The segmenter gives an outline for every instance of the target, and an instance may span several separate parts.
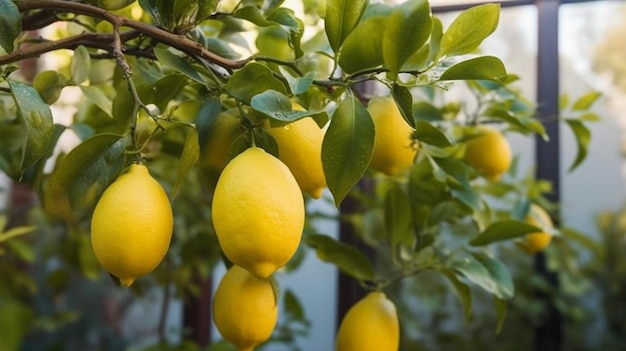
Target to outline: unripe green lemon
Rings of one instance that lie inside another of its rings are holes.
[[[132,164],[127,172],[119,176],[104,192],[98,201],[93,214],[91,224],[91,232],[92,246],[96,257],[105,270],[119,278],[122,285],[129,287],[137,278],[153,271],[163,259],[169,247],[173,229],[173,215],[170,203],[167,195],[161,186],[149,173],[148,169],[144,165]]]

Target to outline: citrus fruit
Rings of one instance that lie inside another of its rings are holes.
[[[91,231],[92,247],[96,257],[104,269],[118,278],[123,286],[129,287],[135,279],[154,270],[162,260],[168,250],[173,230],[173,216],[171,206],[167,195],[161,186],[150,174],[146,166],[138,164],[132,164],[126,173],[122,174],[106,189],[97,203],[91,221]]]
[[[267,125],[266,129],[269,133],[277,142],[279,151],[279,158],[291,171],[302,190],[317,199],[321,197],[323,189],[327,186],[321,160],[321,150],[324,137],[324,132],[311,117],[305,117],[283,126],[273,127]],[[304,110],[301,106],[296,103],[292,103],[294,110]]]
[[[213,223],[220,246],[225,255],[231,262],[244,268],[258,278],[266,278],[289,261],[295,252],[300,242],[304,226],[305,212],[303,195],[295,179],[289,169],[279,159],[257,147],[251,147],[232,159],[223,170],[217,182],[212,205]]]
[[[370,114],[375,126],[375,142],[372,156],[369,167],[374,170],[379,171],[389,176],[393,176],[398,175],[408,169],[413,163],[417,150],[417,145],[412,141],[411,136],[413,129],[403,118],[395,102],[391,96],[380,96],[370,99],[367,110]]]
[[[239,266],[233,265],[225,274],[221,280],[214,295],[213,306],[213,318],[216,326],[224,339],[232,343],[241,351],[251,351],[259,344],[269,339],[276,325],[278,314],[278,310],[275,292],[269,279],[260,279],[253,276],[247,271]]]
[[[477,136],[466,142],[465,161],[482,175],[488,179],[493,180],[498,180],[510,167],[512,160],[512,153],[510,145],[507,139],[501,132],[491,127],[484,126],[480,126],[476,128]]]
[[[548,231],[554,227],[551,219],[547,212],[543,208],[536,204],[532,204],[526,221],[532,225],[543,229],[545,231],[527,234],[523,240],[517,243],[519,247],[528,254],[532,255],[544,250],[550,243],[552,239],[552,235]]]
[[[397,351],[399,347],[399,323],[394,303],[388,299],[383,292],[371,292],[349,309],[347,313],[341,322],[337,336],[337,351]]]

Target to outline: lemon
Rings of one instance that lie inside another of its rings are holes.
[[[396,311],[395,305],[387,298],[383,292],[371,292],[367,295],[348,310],[340,325],[337,337],[337,351],[397,351],[399,347],[399,323]]]
[[[233,265],[225,274],[219,284],[214,296],[213,305],[213,318],[216,326],[224,339],[232,343],[241,351],[251,351],[259,344],[269,339],[276,325],[278,314],[278,308],[275,293],[271,283],[268,279],[260,279],[253,276],[247,271],[239,266]]]
[[[413,164],[417,149],[417,145],[412,140],[411,135],[413,131],[412,127],[404,120],[395,102],[391,96],[381,96],[372,98],[369,102],[367,110],[370,114],[375,126],[375,142],[372,156],[369,167],[374,170],[379,171],[389,176],[393,176],[398,175],[405,171]]]
[[[517,243],[520,248],[528,254],[532,255],[544,250],[549,245],[552,240],[552,235],[546,231],[548,231],[553,228],[553,224],[551,218],[543,208],[536,204],[532,204],[526,221],[532,225],[543,229],[545,231],[527,234],[523,240]]]
[[[154,270],[162,260],[168,249],[171,239],[173,228],[173,216],[171,206],[167,195],[161,186],[149,173],[146,166],[138,164],[132,164],[127,172],[121,175],[104,191],[95,208],[91,223],[91,231],[92,247],[98,260],[105,270],[119,278],[122,285],[127,287],[131,286],[135,279]]]
[[[279,157],[291,171],[299,185],[302,191],[307,193],[318,200],[321,196],[323,190],[326,186],[326,182],[321,159],[321,150],[324,137],[324,132],[311,117],[306,117],[297,120],[286,125],[277,127],[270,127],[266,124],[266,129],[269,133],[277,142],[279,151]],[[304,110],[300,105],[294,102],[292,104],[295,110]]]
[[[295,252],[300,242],[304,226],[305,212],[303,195],[295,179],[288,168],[279,159],[257,147],[251,147],[232,159],[224,169],[217,182],[212,205],[213,223],[220,246],[226,257],[233,263],[246,269],[256,277],[265,278],[288,262]]]
[[[510,167],[512,160],[512,153],[510,145],[505,136],[497,130],[493,128],[485,126],[479,126],[475,131],[479,134],[474,138],[469,140],[466,144],[465,156],[464,157],[466,162],[486,178],[492,180],[498,180]]]

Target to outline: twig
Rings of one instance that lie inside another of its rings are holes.
[[[88,47],[105,50],[110,52],[113,50],[111,45],[114,40],[114,34],[88,33],[82,33],[77,35],[54,41],[46,41],[36,44],[25,46],[16,51],[0,57],[0,65],[7,64],[20,61],[28,58],[37,57],[45,53],[61,49],[74,49],[81,45]],[[130,30],[119,34],[119,41],[127,41],[135,38],[141,35],[141,32],[136,30]]]
[[[240,68],[253,59],[251,58],[235,61],[224,58],[206,49],[199,43],[184,36],[171,33],[161,28],[120,16],[97,7],[86,4],[68,1],[50,0],[39,0],[37,1],[19,1],[15,3],[20,11],[43,10],[61,12],[70,12],[89,16],[102,19],[118,27],[128,27],[139,31],[145,35],[179,50],[193,57],[199,57],[231,70]],[[10,61],[4,57],[0,57],[0,62],[7,63],[18,61],[22,54],[18,52]]]

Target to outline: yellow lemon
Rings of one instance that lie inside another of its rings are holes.
[[[532,204],[526,221],[532,225],[543,229],[544,231],[541,232],[531,233],[525,236],[524,240],[517,243],[519,247],[528,254],[532,255],[544,250],[549,245],[552,240],[552,235],[546,231],[548,231],[553,228],[553,223],[550,217],[544,209],[536,204]]]
[[[371,116],[375,126],[375,141],[373,153],[369,166],[370,168],[390,176],[398,175],[405,171],[413,164],[415,156],[417,152],[417,144],[412,141],[411,135],[413,131],[412,127],[404,120],[395,102],[391,96],[380,96],[372,98],[369,102],[367,109]]]
[[[275,127],[270,127],[267,125],[266,129],[269,133],[277,142],[279,151],[279,157],[291,171],[302,190],[317,199],[321,197],[323,189],[327,186],[321,160],[321,150],[324,137],[324,132],[311,117],[305,117],[283,126]],[[292,103],[294,110],[304,110],[301,106],[296,103]]]
[[[383,292],[371,292],[351,307],[343,319],[340,325],[337,337],[337,351],[397,351],[399,347],[399,323],[395,306],[393,302],[388,299]]]
[[[233,158],[223,170],[217,182],[212,205],[213,222],[218,240],[224,254],[231,262],[244,268],[257,277],[266,278],[289,261],[295,252],[300,242],[304,226],[305,214],[303,194],[289,169],[279,159],[257,147],[252,147]]]
[[[510,145],[505,136],[497,130],[493,128],[485,126],[479,126],[476,131],[479,135],[467,142],[464,159],[467,163],[488,179],[493,180],[498,180],[510,167],[512,160],[512,153]]]
[[[239,266],[233,265],[225,274],[219,284],[214,296],[213,305],[213,318],[216,326],[224,339],[232,343],[241,351],[251,351],[259,344],[269,339],[276,325],[278,314],[278,308],[275,293],[271,283],[268,279],[260,279],[253,276],[247,271]]]
[[[168,250],[173,230],[173,216],[171,206],[167,195],[161,186],[149,173],[148,169],[144,165],[132,164],[127,172],[121,175],[104,191],[95,208],[91,223],[91,231],[92,247],[97,258],[103,268],[120,279],[121,284],[128,287],[133,283],[135,279],[154,270],[162,260]]]

